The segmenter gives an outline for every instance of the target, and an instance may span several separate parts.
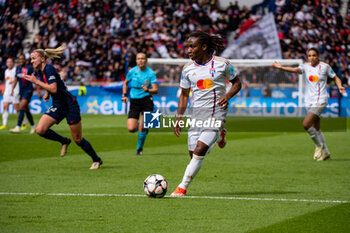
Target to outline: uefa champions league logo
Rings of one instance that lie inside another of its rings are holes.
[[[209,73],[212,75],[214,75],[216,71],[215,68],[210,68]]]

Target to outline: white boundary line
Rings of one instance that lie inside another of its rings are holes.
[[[263,201],[271,201],[294,202],[300,202],[321,203],[350,203],[350,201],[346,200],[322,200],[302,199],[298,199],[276,198],[265,198],[243,197],[225,197],[205,196],[185,196],[179,198],[188,199],[205,199],[228,200],[240,200]],[[95,194],[73,193],[22,193],[4,192],[0,192],[0,195],[11,195],[34,196],[78,196],[101,197],[147,197],[146,195],[132,194]],[[170,196],[165,196],[168,197]]]

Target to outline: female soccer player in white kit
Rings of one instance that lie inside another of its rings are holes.
[[[8,116],[9,116],[8,110],[9,106],[12,102],[16,111],[20,110],[19,109],[20,96],[19,93],[19,86],[17,83],[12,96],[12,85],[15,79],[16,69],[14,65],[14,59],[9,57],[6,61],[7,70],[6,68],[5,73],[5,85],[3,95],[3,106],[2,122],[2,126],[0,126],[0,130],[4,130],[7,129]]]
[[[337,76],[329,65],[319,60],[319,51],[315,48],[309,49],[307,54],[308,58],[308,63],[303,64],[298,67],[286,67],[281,65],[277,62],[273,63],[272,66],[283,71],[300,74],[304,74],[305,78],[304,82],[306,91],[305,96],[305,106],[307,110],[307,114],[303,122],[303,127],[309,134],[316,146],[314,156],[313,158],[318,161],[322,161],[331,157],[327,147],[324,136],[320,128],[320,116],[328,104],[327,81],[328,77],[333,78],[341,93],[346,93],[345,89],[342,85],[341,80]]]
[[[220,133],[223,129],[229,100],[238,93],[241,88],[241,83],[235,72],[233,67],[228,60],[212,55],[217,51],[224,46],[222,38],[210,35],[201,31],[191,33],[187,42],[188,54],[192,61],[184,66],[180,83],[181,91],[178,104],[178,112],[177,123],[174,129],[175,135],[179,137],[181,130],[179,122],[187,107],[190,91],[192,87],[192,100],[190,112],[192,119],[204,121],[210,119],[214,119],[224,123],[219,126],[209,127],[191,127],[188,132],[188,147],[191,160],[187,167],[182,181],[171,196],[185,196],[189,185],[192,180],[201,168],[205,155],[213,148],[220,137]],[[226,77],[232,84],[231,88],[226,94]]]

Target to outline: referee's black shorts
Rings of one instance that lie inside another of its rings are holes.
[[[140,114],[143,114],[144,111],[153,111],[154,107],[153,99],[151,95],[138,99],[130,99],[130,109],[128,114],[128,118],[132,118],[139,119]]]

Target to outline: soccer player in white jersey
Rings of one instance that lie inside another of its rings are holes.
[[[327,81],[328,76],[333,79],[339,89],[340,93],[346,93],[345,89],[342,85],[341,80],[337,76],[329,65],[320,61],[319,53],[316,48],[309,49],[307,54],[308,58],[308,63],[303,64],[298,67],[287,67],[283,66],[277,62],[273,63],[272,66],[283,71],[300,74],[304,74],[305,80],[304,79],[305,87],[305,106],[307,110],[307,114],[303,122],[303,127],[309,134],[316,146],[314,156],[313,158],[318,161],[322,161],[331,157],[327,147],[324,136],[320,128],[320,116],[328,104]]]
[[[0,126],[0,130],[4,130],[7,129],[8,116],[9,116],[8,110],[9,106],[12,102],[16,111],[20,110],[19,109],[20,96],[19,93],[19,86],[17,83],[12,96],[12,85],[15,79],[16,69],[14,65],[14,59],[9,57],[6,61],[7,70],[6,68],[5,73],[5,85],[3,93],[3,107],[2,122],[2,126]]]
[[[190,128],[188,132],[188,147],[191,160],[187,167],[182,181],[170,196],[185,196],[189,185],[200,169],[202,165],[205,155],[215,146],[216,142],[220,140],[220,133],[223,129],[228,107],[229,100],[238,93],[241,88],[241,83],[231,63],[226,59],[214,56],[214,52],[217,51],[223,47],[223,39],[217,36],[213,36],[201,31],[191,33],[187,42],[188,54],[192,61],[184,66],[180,83],[181,91],[178,103],[178,110],[177,123],[174,129],[175,135],[179,137],[181,132],[180,121],[187,107],[190,91],[192,88],[191,118],[200,120],[215,119],[222,123],[222,125],[208,128],[195,126]],[[226,78],[233,84],[231,88],[226,94]]]

